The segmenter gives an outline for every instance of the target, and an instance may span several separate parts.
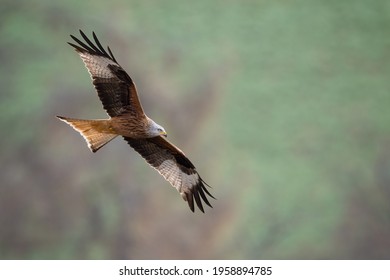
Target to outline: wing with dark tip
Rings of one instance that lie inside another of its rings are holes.
[[[131,147],[134,149],[153,167],[179,192],[184,200],[188,202],[190,208],[194,213],[194,201],[199,209],[204,213],[203,202],[212,208],[207,196],[214,198],[210,193],[206,187],[207,185],[199,175],[191,161],[186,157],[182,151],[162,137],[158,136],[159,137],[140,139],[135,139],[124,137]]]
[[[69,43],[79,54],[90,74],[99,97],[103,105],[109,116],[113,117],[128,112],[139,115],[145,115],[138,97],[136,87],[129,75],[128,75],[118,63],[109,47],[107,48],[108,52],[103,48],[95,33],[93,33],[94,43],[80,30],[80,33],[85,42],[84,42],[72,35],[71,38],[78,44]]]

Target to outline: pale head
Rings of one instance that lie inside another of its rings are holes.
[[[150,123],[149,130],[149,135],[152,137],[159,136],[163,136],[167,137],[167,134],[164,128],[158,124],[153,121],[154,120],[148,119],[150,120],[149,125]]]

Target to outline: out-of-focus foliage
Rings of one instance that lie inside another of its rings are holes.
[[[0,10],[0,126],[2,131],[0,141],[0,258],[5,259],[155,259],[230,258],[259,259],[381,259],[390,257],[390,2],[385,0],[315,1],[118,1],[3,1]],[[104,118],[105,114],[91,84],[88,74],[77,55],[66,43],[70,34],[77,35],[79,27],[89,34],[95,30],[104,46],[109,44],[117,59],[136,82],[144,108],[151,117],[167,129],[170,141],[182,148],[195,164],[204,179],[213,186],[212,193],[218,198],[205,214],[191,213],[176,191],[119,138],[95,154],[90,153],[83,139],[69,127],[55,119],[55,115],[85,118]]]

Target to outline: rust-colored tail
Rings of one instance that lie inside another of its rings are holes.
[[[71,126],[82,135],[87,142],[88,146],[92,152],[96,152],[102,147],[117,136],[117,134],[113,134],[110,129],[109,120],[85,120],[75,119],[58,116],[56,117],[65,122]]]

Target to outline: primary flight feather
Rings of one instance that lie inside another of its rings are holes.
[[[135,85],[130,77],[118,63],[109,47],[105,51],[94,32],[93,35],[94,43],[80,30],[84,42],[71,35],[72,39],[78,44],[69,43],[79,54],[90,74],[99,97],[110,118],[105,120],[83,120],[56,116],[61,120],[69,124],[84,137],[91,151],[95,152],[119,135],[171,184],[181,195],[184,200],[188,202],[190,209],[194,212],[194,201],[199,209],[204,213],[203,202],[212,207],[206,196],[214,198],[207,189],[207,185],[199,175],[195,167],[182,151],[165,139],[167,134],[162,126],[156,123],[145,114],[139,99]]]

